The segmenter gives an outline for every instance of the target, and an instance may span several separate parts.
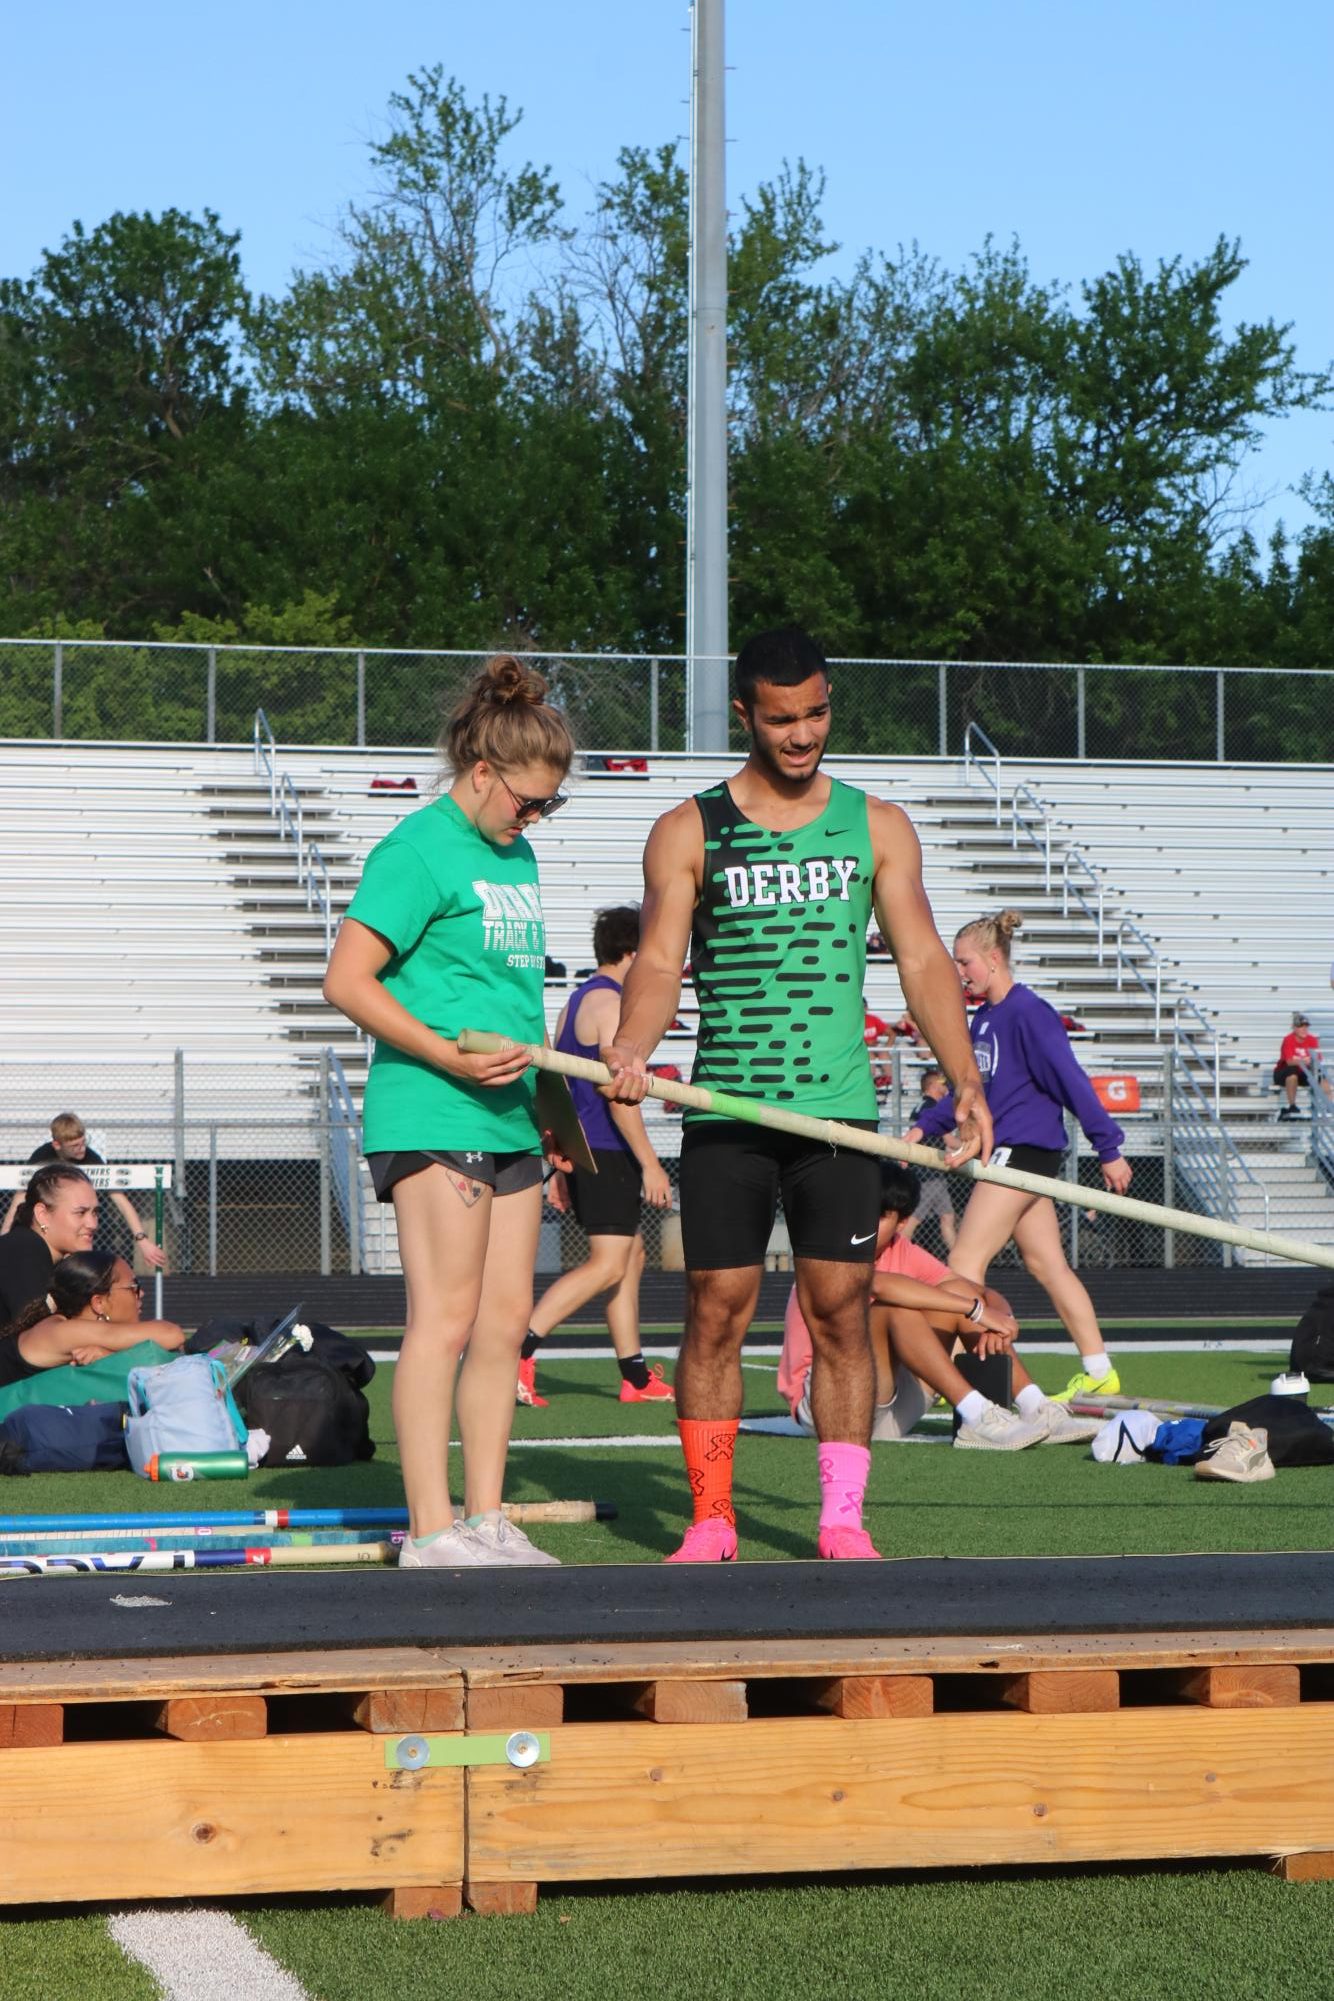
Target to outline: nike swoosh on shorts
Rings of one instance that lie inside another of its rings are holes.
[[[876,1233],[874,1231],[863,1236],[852,1236],[851,1241],[852,1246],[858,1246],[870,1241]]]

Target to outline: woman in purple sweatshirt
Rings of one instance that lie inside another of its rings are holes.
[[[1050,1177],[1058,1176],[1066,1144],[1064,1112],[1073,1113],[1096,1151],[1106,1187],[1121,1194],[1130,1186],[1131,1168],[1121,1156],[1123,1133],[1104,1110],[1073,1053],[1057,1012],[1029,988],[1015,980],[1010,967],[1011,940],[1023,921],[1019,912],[1008,909],[964,927],[956,936],[953,954],[968,1000],[980,1002],[970,1030],[996,1135],[990,1162]],[[1058,1400],[1089,1393],[1116,1394],[1120,1389],[1088,1292],[1066,1260],[1059,1220],[1051,1199],[980,1182],[973,1188],[950,1259],[951,1269],[982,1288],[991,1262],[1012,1238],[1028,1271],[1043,1286],[1081,1356],[1082,1367]],[[911,1141],[948,1134],[953,1122],[953,1100],[948,1096],[922,1114],[906,1136]]]

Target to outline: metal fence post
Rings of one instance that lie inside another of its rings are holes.
[[[349,1267],[352,1276],[360,1276],[362,1267],[362,1195],[359,1177],[359,1162],[356,1130],[348,1124],[346,1135],[348,1191]]]
[[[64,657],[63,642],[58,639],[54,642],[52,710],[53,716],[53,737],[57,740],[61,739],[63,732],[63,661]]]
[[[357,729],[356,742],[358,747],[364,747],[366,739],[366,684],[365,655],[364,651],[358,651],[356,662],[356,703]]]
[[[216,1123],[210,1125],[209,1150],[208,1198],[208,1234],[209,1248],[208,1255],[210,1276],[217,1276],[218,1267],[218,1129]]]
[[[327,1048],[321,1051],[320,1062],[319,1129],[319,1199],[320,1267],[321,1275],[330,1275],[332,1267],[330,1104],[331,1089],[329,1052]]]
[[[1225,763],[1225,679],[1224,670],[1218,669],[1216,675],[1216,762]]]
[[[937,687],[938,715],[938,753],[941,758],[948,756],[948,666],[943,662],[938,666]]]
[[[216,742],[217,651],[215,646],[210,645],[207,650],[206,705],[206,741],[210,746]]]
[[[1224,1217],[1230,1221],[1235,1220],[1232,1215],[1231,1185],[1226,1130],[1220,1127],[1219,1142],[1220,1196]],[[1223,1267],[1230,1269],[1234,1261],[1233,1246],[1227,1242],[1223,1247]]]
[[[186,1148],[185,1054],[183,1049],[177,1048],[174,1053],[174,1119],[175,1153],[173,1183],[173,1207],[182,1227],[182,1244],[178,1248],[178,1262],[184,1267],[188,1250],[185,1240],[184,1224],[187,1211],[185,1205],[187,1191]]]
[[[1079,1247],[1081,1211],[1077,1202],[1069,1205],[1070,1231],[1070,1251],[1069,1262],[1073,1270],[1079,1270]],[[1071,1160],[1071,1179],[1078,1182],[1078,1153],[1079,1137],[1078,1128],[1067,1114],[1065,1121],[1066,1136]]]
[[[1175,1058],[1173,1049],[1169,1046],[1164,1054],[1162,1092],[1164,1205],[1170,1209],[1176,1206],[1175,1184],[1174,1099],[1174,1074]],[[1165,1269],[1175,1269],[1175,1232],[1169,1228],[1163,1232],[1163,1257]]]
[[[1077,726],[1077,757],[1080,762],[1086,760],[1086,671],[1083,665],[1076,668]]]
[[[659,750],[660,734],[660,660],[655,656],[650,659],[650,750],[655,753]]]

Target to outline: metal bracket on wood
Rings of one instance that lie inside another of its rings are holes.
[[[385,1740],[385,1765],[392,1770],[416,1771],[429,1767],[452,1767],[508,1764],[517,1769],[527,1769],[550,1758],[550,1734],[520,1730],[505,1734],[466,1735],[461,1733],[434,1735],[414,1734]]]

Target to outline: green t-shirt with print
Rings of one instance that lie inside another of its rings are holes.
[[[443,1036],[453,1038],[465,1027],[488,1029],[531,1043],[544,1039],[545,933],[535,856],[523,837],[504,847],[487,841],[447,795],[407,816],[372,850],[347,915],[381,935],[394,951],[380,977],[383,985],[412,1015]],[[514,1084],[493,1090],[453,1077],[380,1041],[371,1062],[363,1108],[364,1143],[367,1153],[423,1149],[541,1152],[541,1141],[534,1108],[535,1074],[531,1070]]]

